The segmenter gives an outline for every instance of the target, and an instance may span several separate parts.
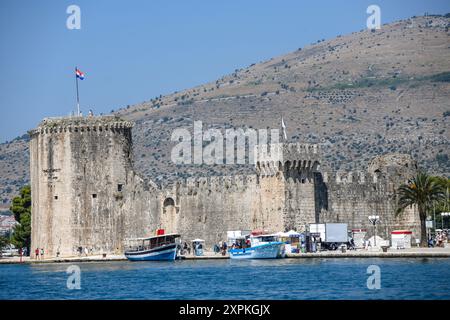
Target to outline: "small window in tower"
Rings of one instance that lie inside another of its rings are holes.
[[[92,194],[92,198],[95,198],[93,199],[97,198],[97,194]]]
[[[58,200],[58,196],[56,194],[54,197],[55,200]]]
[[[123,188],[123,184],[118,184],[117,188],[118,192],[122,192]]]

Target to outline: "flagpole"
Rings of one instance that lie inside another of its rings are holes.
[[[286,125],[285,124],[283,119],[283,115],[281,115],[281,125],[283,136],[282,134],[283,140],[283,141],[287,141]]]
[[[81,115],[80,114],[79,98],[78,81],[77,70],[77,66],[75,69],[76,84],[77,100],[77,116]]]
[[[284,133],[283,120],[283,116],[281,113],[280,125],[282,133],[281,136],[282,141],[284,142]]]

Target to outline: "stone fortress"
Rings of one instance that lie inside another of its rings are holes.
[[[133,123],[112,116],[49,118],[42,121],[36,129],[30,131],[30,148],[32,204],[32,230],[31,249],[43,248],[47,257],[76,256],[78,247],[89,248],[93,254],[108,253],[122,254],[127,239],[154,235],[157,228],[165,229],[166,233],[181,233],[183,241],[201,237],[208,248],[225,239],[227,230],[245,230],[262,229],[276,232],[292,229],[303,231],[308,223],[339,222],[349,223],[349,228],[367,228],[368,236],[373,235],[368,215],[380,215],[377,234],[386,239],[392,229],[408,229],[413,231],[413,237],[420,238],[420,224],[417,210],[410,208],[400,217],[395,216],[395,189],[415,173],[418,167],[410,156],[397,154],[379,156],[371,161],[366,172],[321,172],[321,151],[318,145],[294,144],[283,143],[269,146],[270,153],[260,145],[256,149],[255,174],[246,176],[198,177],[180,181],[169,187],[163,188],[140,177],[133,168],[132,136]]]

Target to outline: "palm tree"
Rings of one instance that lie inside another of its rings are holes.
[[[416,176],[410,179],[408,183],[400,186],[397,191],[398,197],[399,195],[398,204],[397,215],[403,212],[406,207],[415,205],[417,206],[419,213],[421,228],[421,246],[427,246],[426,227],[426,222],[427,214],[434,203],[437,203],[445,199],[445,191],[441,181],[436,177],[430,176],[423,172],[419,172]]]
[[[439,213],[445,212],[449,212],[450,206],[450,179],[446,177],[437,177],[438,180],[440,184],[441,184],[446,195],[444,199],[436,205],[436,215],[437,213],[440,221],[441,221],[441,225],[443,226],[443,220],[442,222],[443,216]]]

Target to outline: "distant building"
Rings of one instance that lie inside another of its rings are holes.
[[[13,216],[0,215],[0,235],[5,235],[9,233],[9,231],[13,229],[16,224],[18,224],[18,223]]]

